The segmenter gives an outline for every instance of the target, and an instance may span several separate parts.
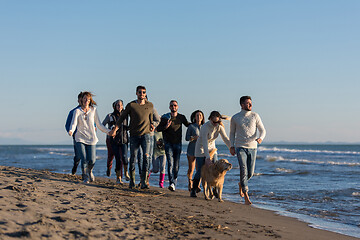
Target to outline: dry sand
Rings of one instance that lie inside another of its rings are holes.
[[[197,199],[188,197],[189,193],[185,191],[170,192],[169,190],[153,187],[149,190],[129,190],[126,184],[122,186],[115,184],[113,179],[97,179],[94,183],[86,185],[81,182],[79,176],[51,173],[47,171],[40,171],[0,166],[0,239],[12,239],[16,238],[29,239],[289,239],[293,240],[300,239],[357,239],[350,237],[309,227],[307,224],[292,218],[280,216],[270,211],[227,201],[220,203],[216,200],[208,201],[204,200],[202,192]]]

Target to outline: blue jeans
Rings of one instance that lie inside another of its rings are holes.
[[[144,174],[149,170],[149,166],[151,158],[150,157],[150,148],[151,138],[150,134],[145,134],[141,136],[131,136],[130,139],[130,160],[129,169],[130,173],[134,171],[135,171],[135,169],[136,161],[139,149],[140,148],[142,149],[143,155],[141,167],[141,173]]]
[[[196,157],[196,165],[197,167],[196,172],[194,176],[194,181],[195,179],[200,180],[201,178],[201,169],[202,167],[205,163],[206,157]],[[214,154],[213,159],[212,161],[214,162],[218,161],[218,159],[217,154]]]
[[[159,172],[159,170],[161,174],[165,174],[166,164],[166,157],[165,155],[161,155],[156,158],[153,155],[152,164],[152,172],[155,173]]]
[[[245,148],[239,147],[241,148],[236,148],[236,152],[239,164],[240,170],[240,182],[243,192],[248,192],[249,188],[248,187],[248,182],[253,175],[254,173],[256,157],[257,149],[255,148]]]
[[[73,139],[74,154],[73,163],[73,167],[76,169],[79,164],[81,159],[80,156],[80,151],[78,149],[75,139]]]
[[[166,156],[168,164],[168,169],[169,185],[174,184],[176,185],[178,175],[180,159],[181,152],[182,148],[182,144],[181,143],[177,144],[174,144],[165,142],[165,148]]]
[[[137,158],[135,158],[138,162],[139,174],[141,175],[143,163],[143,158],[144,160],[143,152],[141,148],[140,149],[139,147],[138,152]],[[152,159],[153,151],[154,139],[153,135],[150,135],[150,150],[149,154],[150,159]],[[147,171],[149,171],[150,165],[150,163],[149,163]]]
[[[79,152],[81,160],[81,166],[83,175],[84,174],[86,174],[88,168],[92,169],[94,167],[96,159],[96,145],[88,145],[77,141],[76,146]]]

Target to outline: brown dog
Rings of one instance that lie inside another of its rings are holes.
[[[214,194],[219,200],[219,202],[222,202],[222,192],[225,174],[228,171],[232,168],[232,164],[228,162],[229,161],[225,159],[221,159],[208,167],[205,163],[201,170],[201,178],[204,191],[204,195],[206,200],[210,200],[214,198]],[[212,188],[217,188],[214,190],[218,192],[213,193]]]

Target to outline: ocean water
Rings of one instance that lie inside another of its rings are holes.
[[[360,238],[360,145],[261,145],[258,150],[255,172],[255,176],[249,181],[250,197],[255,207],[273,210],[283,215],[294,217],[311,224],[311,226]],[[0,146],[0,165],[42,170],[46,169],[53,172],[70,174],[73,160],[73,146],[59,146],[28,146],[13,145],[15,146]],[[235,202],[243,202],[238,193],[239,171],[237,158],[230,155],[226,145],[217,145],[219,158],[227,158],[233,165],[233,169],[228,172],[225,179],[223,198]],[[106,164],[107,152],[106,147],[99,145],[97,149],[97,160],[94,170],[95,176],[106,177]],[[184,144],[181,158],[177,189],[187,189],[187,169],[186,146]],[[151,186],[158,186],[159,174],[151,174],[150,181]],[[199,193],[198,197],[203,197],[203,193]],[[78,175],[82,171],[78,168]],[[111,178],[115,178],[113,171]],[[137,182],[140,176],[136,175]]]

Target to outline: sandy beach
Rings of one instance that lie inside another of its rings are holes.
[[[74,176],[34,170],[0,166],[0,239],[12,239],[16,238],[29,239],[193,239],[337,239],[358,239],[331,232],[312,228],[305,223],[292,218],[280,216],[273,212],[227,201],[220,203],[216,200],[208,201],[204,200],[202,193],[195,199],[188,196],[188,192],[184,191],[171,192],[167,189],[152,187],[148,190],[129,190],[127,184],[121,185],[116,185],[113,179],[97,179],[94,183],[86,185],[81,182],[79,176]]]

